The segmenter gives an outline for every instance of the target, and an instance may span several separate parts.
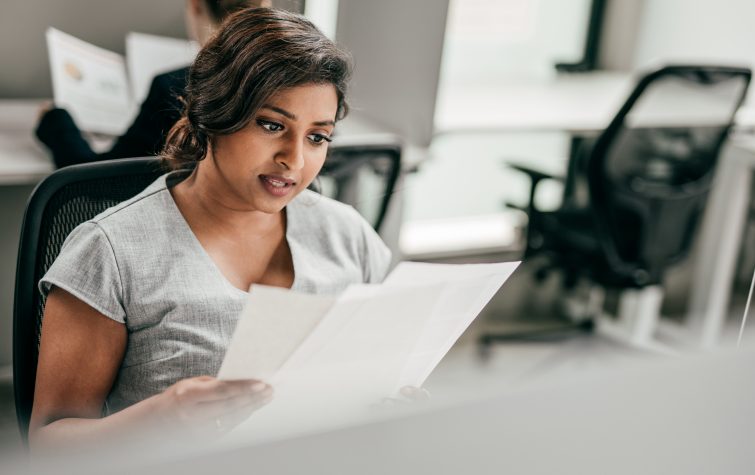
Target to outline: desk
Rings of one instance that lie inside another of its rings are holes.
[[[575,351],[556,351],[526,372],[526,376],[505,387],[491,388],[489,384],[500,376],[499,368],[469,368],[451,381],[462,393],[450,401],[437,401],[438,393],[425,405],[381,418],[262,444],[210,448],[206,446],[169,452],[170,446],[164,439],[137,450],[119,447],[112,456],[98,449],[99,459],[87,460],[88,465],[74,458],[45,468],[52,472],[63,466],[72,473],[131,473],[163,475],[167,473],[195,474],[220,473],[224,475],[262,473],[395,474],[522,474],[582,473],[593,474],[673,474],[750,473],[755,462],[749,423],[755,415],[755,383],[750,376],[755,355],[750,351],[691,358],[614,361],[606,365],[607,352],[590,348],[592,358],[575,358]],[[547,367],[572,363],[557,373]],[[581,341],[577,351],[591,345]]]
[[[510,83],[485,87],[439,89],[435,120],[435,134],[475,132],[565,131],[576,133],[592,132],[604,129],[628,95],[634,84],[633,77],[625,73],[592,73],[588,74],[562,74],[552,79]]]
[[[222,466],[225,473],[247,473],[249,465],[262,473],[397,474],[486,474],[519,473],[542,474],[562,473],[665,474],[750,473],[755,462],[748,423],[755,414],[751,403],[755,387],[749,376],[755,357],[748,353],[720,355],[703,359],[676,360],[568,377],[516,391],[421,414],[215,454],[162,465],[138,472],[160,474],[167,469],[185,474],[206,473]]]
[[[54,166],[47,154],[32,134],[37,120],[37,115],[41,101],[37,100],[1,100],[0,105],[0,185],[16,185],[35,184],[53,171]]]
[[[576,135],[594,133],[604,129],[628,97],[636,82],[636,76],[627,73],[607,72],[560,74],[551,79],[515,82],[478,87],[439,89],[435,118],[435,134],[495,132],[565,131]],[[755,105],[746,105],[737,113],[735,121],[739,128],[755,128]]]
[[[752,175],[755,170],[755,137],[735,137],[726,147],[721,156],[705,213],[699,246],[699,253],[690,294],[688,318],[702,347],[712,347],[718,342],[722,327],[728,314],[730,297],[741,243],[750,203],[752,186]]]

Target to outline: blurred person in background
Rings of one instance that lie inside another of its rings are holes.
[[[180,117],[182,106],[181,98],[184,94],[189,66],[158,75],[152,81],[148,95],[141,105],[139,112],[133,123],[125,133],[116,139],[111,149],[103,153],[95,152],[80,131],[68,111],[61,108],[44,109],[36,130],[37,137],[51,152],[54,163],[58,168],[70,165],[111,159],[157,155],[164,144],[167,133]],[[186,0],[186,27],[188,36],[203,46],[212,36],[222,22],[228,15],[246,7],[271,7],[271,0]]]

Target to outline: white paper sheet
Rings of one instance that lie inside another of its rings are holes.
[[[299,391],[303,390],[305,380],[307,393],[320,392],[331,398],[337,397],[329,389],[337,389],[338,397],[363,402],[375,402],[384,397],[395,395],[399,385],[399,379],[409,357],[433,313],[428,311],[441,297],[444,287],[441,283],[408,287],[388,287],[372,285],[351,285],[339,298],[322,321],[296,350],[277,375],[272,384],[284,387],[295,382]]]
[[[159,74],[177,69],[188,65],[192,63],[199,49],[198,43],[192,41],[134,32],[129,32],[126,37],[126,54],[132,94],[136,103],[141,104],[147,96],[153,78]]]
[[[420,386],[458,338],[516,268],[519,263],[464,265],[445,265],[414,263],[401,263],[381,285],[351,285],[338,297],[326,297],[261,286],[253,287],[218,376],[222,379],[259,378],[271,383],[275,391],[274,399],[234,430],[234,437],[247,442],[269,440],[348,424],[374,416],[374,407],[382,398],[393,396],[404,385]]]
[[[336,298],[296,293],[280,288],[254,285],[250,290],[250,296],[245,305],[242,314],[217,377],[227,380],[249,378],[255,378],[271,382],[278,371],[326,314],[335,302]],[[279,307],[281,301],[285,301],[285,311]]]
[[[54,101],[57,107],[67,108],[81,130],[117,135],[122,134],[131,122],[135,113],[135,107],[131,99],[123,56],[95,46],[53,28],[48,28],[46,33],[54,93]]]
[[[421,333],[408,357],[398,384],[399,388],[406,385],[420,387],[448,351],[518,266],[519,262],[506,263],[463,265],[433,264],[406,262],[398,266],[386,279],[383,285],[387,287],[398,287],[409,286],[417,282],[442,285],[442,290]]]
[[[382,285],[352,285],[336,298],[297,293],[284,289],[254,286],[219,373],[222,379],[257,378],[270,382],[276,389],[276,397],[296,399],[296,394],[306,394],[309,401],[318,394],[329,400],[337,393],[339,397],[364,402],[392,395],[404,385],[420,386],[453,344],[516,268],[519,263],[464,265],[401,263]]]

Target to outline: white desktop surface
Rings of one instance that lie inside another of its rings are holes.
[[[0,185],[34,184],[38,182],[53,171],[54,166],[46,151],[41,146],[33,135],[39,110],[43,101],[39,100],[1,100],[0,105]]]
[[[632,77],[625,73],[591,73],[587,74],[561,74],[552,78],[527,81],[513,81],[509,83],[465,88],[439,89],[434,126],[437,134],[490,131],[564,131],[580,132],[600,130],[606,126],[628,95],[633,85]]]
[[[223,467],[224,473],[241,473],[250,464],[266,473],[316,473],[320,468],[324,473],[397,474],[497,474],[514,473],[667,474],[750,473],[755,465],[755,451],[751,450],[750,425],[755,419],[755,407],[750,403],[755,395],[755,385],[747,375],[755,359],[751,353],[722,355],[707,358],[656,362],[608,371],[593,371],[543,383],[423,414],[204,457],[191,463],[169,464],[170,468],[197,474],[214,466]]]
[[[588,73],[560,73],[546,79],[522,80],[463,88],[456,87],[439,90],[435,118],[435,135],[457,133],[553,131],[563,131],[579,134],[595,132],[605,128],[629,96],[639,76],[623,72],[592,72]],[[746,105],[736,114],[737,127],[755,128],[755,105]]]

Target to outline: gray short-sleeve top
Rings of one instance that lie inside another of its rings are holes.
[[[64,289],[109,318],[126,325],[128,336],[126,353],[106,405],[112,413],[162,391],[182,378],[217,374],[247,294],[234,286],[225,278],[198,241],[177,207],[168,188],[178,175],[168,174],[161,177],[135,197],[109,209],[77,227],[67,238],[58,257],[38,285],[45,296],[53,285]],[[293,199],[286,207],[286,236],[292,256],[295,276],[292,289],[309,293],[336,294],[350,284],[378,282],[385,278],[390,262],[390,252],[367,222],[352,207],[307,190]]]

